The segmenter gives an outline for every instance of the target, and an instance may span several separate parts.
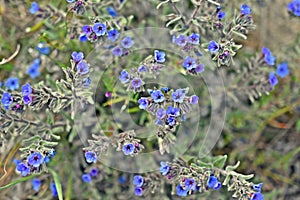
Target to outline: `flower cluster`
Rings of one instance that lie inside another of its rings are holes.
[[[89,65],[85,59],[84,61],[84,54],[81,52],[73,52],[71,55],[73,61],[74,61],[76,69],[76,73],[80,76],[82,76],[86,75],[90,72]],[[90,82],[90,79],[84,79],[83,85],[84,85],[88,86]]]
[[[124,56],[129,54],[129,50],[134,44],[134,42],[132,38],[128,36],[127,36],[123,38],[120,43],[122,45],[119,45],[115,46],[112,50],[113,55],[120,57],[120,56]],[[118,34],[115,30],[114,32],[113,32],[109,35],[108,39],[113,42],[113,41],[117,40]]]
[[[181,160],[176,160],[172,163],[166,162],[160,162],[160,171],[163,176],[167,177],[167,180],[171,182],[173,185],[177,185],[176,188],[176,193],[178,196],[185,197],[192,194],[196,192],[205,192],[211,190],[218,190],[224,185],[232,188],[230,190],[240,190],[241,197],[248,193],[250,200],[263,200],[264,197],[261,192],[262,183],[258,184],[249,183],[242,179],[243,175],[239,174],[235,172],[219,169],[211,164],[200,161],[199,164],[193,163],[189,166],[185,161]],[[228,186],[229,180],[224,180],[222,184],[219,177],[223,175],[229,177],[228,173],[229,174],[240,178],[232,180],[239,182],[237,183],[233,182],[231,186]],[[238,197],[236,193],[234,197]],[[217,175],[214,174],[216,171]]]
[[[95,42],[99,39],[101,38],[106,34],[107,28],[105,24],[100,22],[95,22],[92,26],[88,25],[84,25],[82,28],[83,33],[82,33],[80,37],[82,37],[84,36],[89,40],[93,42]]]
[[[49,55],[51,51],[51,48],[44,43],[40,43],[36,46],[36,50],[37,50],[39,54],[37,58],[34,59],[34,60],[27,70],[26,73],[28,75],[33,79],[39,76],[40,76],[40,71],[41,59],[41,55]]]
[[[52,157],[53,158],[55,155],[55,150],[53,149],[52,149],[44,154],[39,153],[41,152],[34,152],[28,155],[26,159],[26,160],[21,161],[19,160],[15,160],[16,168],[17,171],[21,173],[22,176],[26,176],[33,173],[38,172],[39,172],[41,167],[42,167],[43,163],[48,163]]]
[[[32,93],[33,91],[29,83],[26,84],[22,86],[22,90],[23,100],[24,104],[30,104],[32,101]],[[2,96],[1,103],[3,104],[4,108],[9,109],[9,107],[13,104],[14,100],[13,96],[8,92],[4,92]],[[6,87],[10,90],[19,89],[18,78],[9,78],[6,82]],[[12,110],[17,111],[22,111],[23,109],[23,105],[22,103],[18,103],[17,99],[16,101],[17,103],[11,107]]]
[[[119,134],[119,139],[116,145],[115,143],[115,146],[117,146],[117,151],[118,151],[122,150],[125,156],[126,155],[135,156],[139,154],[144,148],[145,147],[141,144],[139,139],[133,138],[135,137],[135,133],[132,129],[132,131],[127,131]]]
[[[198,103],[199,98],[195,95],[189,96],[185,96],[189,89],[182,89],[172,90],[168,88],[162,88],[159,90],[148,90],[150,97],[142,97],[138,100],[139,108],[145,110],[156,117],[156,124],[163,127],[167,130],[175,130],[175,127],[185,120],[186,116],[184,115],[190,111],[190,105],[194,105]]]
[[[232,41],[231,41],[220,39],[219,43],[213,40],[211,41],[207,44],[207,50],[211,53],[212,57],[213,60],[217,61],[218,65],[218,66],[227,65],[231,62],[232,58],[236,53],[236,49],[237,50],[242,47],[241,46],[236,44]]]
[[[87,4],[87,2],[86,1],[78,0],[66,0],[71,6],[71,8],[75,14],[82,15],[85,11],[85,7]]]
[[[130,74],[127,70],[123,70],[120,72],[119,79],[121,83],[128,87],[127,89],[130,91],[135,92],[133,93],[142,92],[144,89],[144,83],[143,79],[148,71],[155,73],[157,73],[159,68],[160,69],[164,66],[159,63],[164,63],[165,61],[165,52],[157,50],[155,50],[154,53],[154,58],[148,63],[144,63],[141,65],[136,69],[132,69],[132,71]]]
[[[22,92],[24,104],[30,104],[32,101],[32,95],[31,95],[33,91],[32,92],[32,88],[29,83],[26,83],[26,84],[22,86]]]
[[[115,147],[117,151],[121,151],[126,155],[134,156],[140,153],[144,148],[144,147],[140,142],[140,140],[135,138],[136,134],[133,130],[129,130],[131,131],[127,131],[113,135],[109,138],[105,136],[101,136],[93,135],[94,140],[90,140],[88,141],[89,145],[88,147],[84,148],[85,160],[86,158],[87,163],[95,163],[100,155],[103,153],[106,153],[108,149],[111,145]]]
[[[143,191],[145,188],[143,187],[144,183],[144,179],[143,177],[139,175],[135,175],[133,179],[133,184],[135,185],[135,189],[134,192],[136,196],[141,196],[143,195]]]
[[[223,37],[219,39],[219,41],[212,40],[208,43],[202,45],[212,54],[212,59],[217,62],[218,66],[224,66],[222,65],[228,66],[231,62],[233,56],[236,55],[237,50],[239,50],[242,46],[237,44],[232,40],[231,40],[227,38],[232,36],[230,35],[233,33],[244,38],[247,33],[248,35],[248,31],[254,28],[253,23],[251,7],[250,7],[245,4],[244,4],[240,6],[240,15],[229,25],[227,26],[231,29],[227,30],[221,23],[222,22],[216,22],[217,29],[218,28],[224,28],[223,32],[226,33],[226,37],[223,38]],[[219,21],[224,18],[225,14],[225,12],[220,11],[221,7],[218,7],[216,11]]]
[[[269,84],[273,87],[278,84],[278,80],[277,76],[280,76],[278,77],[282,78],[286,77],[289,73],[288,63],[286,62],[284,62],[277,65],[277,67],[276,72],[272,71],[269,73],[269,77],[268,80]],[[276,57],[274,56],[273,55],[269,49],[265,47],[263,47],[262,50],[262,57],[264,62],[270,66],[274,66],[276,63]]]
[[[294,0],[287,5],[287,8],[289,12],[294,14],[295,16],[300,17],[300,0]]]
[[[181,51],[182,50],[188,53],[188,55],[185,59],[183,63],[183,66],[185,70],[187,70],[188,73],[193,74],[199,74],[203,72],[204,70],[204,65],[200,63],[198,57],[200,57],[202,55],[199,50],[200,39],[200,35],[196,33],[192,33],[187,37],[183,35],[182,34],[176,37],[177,36],[173,36],[172,42],[181,47]]]
[[[88,183],[92,181],[92,177],[97,177],[97,176],[99,172],[100,171],[96,168],[92,168],[89,173],[86,173],[81,176],[82,181]]]

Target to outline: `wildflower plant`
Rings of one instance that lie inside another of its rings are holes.
[[[271,44],[261,44],[256,53],[245,54],[250,32],[255,32],[256,25],[255,12],[256,7],[248,2],[240,3],[216,0],[174,0],[152,1],[121,0],[115,1],[66,0],[54,2],[45,1],[25,3],[7,2],[8,9],[17,10],[19,17],[31,18],[22,36],[15,35],[17,47],[15,52],[1,61],[0,90],[0,147],[1,157],[0,190],[4,192],[2,198],[33,198],[40,199],[53,197],[60,199],[97,199],[101,197],[109,199],[130,199],[135,198],[172,199],[172,195],[192,199],[206,198],[217,199],[218,194],[225,199],[258,200],[277,194],[270,194],[270,184],[260,171],[255,178],[257,166],[248,161],[257,157],[252,147],[262,148],[263,144],[259,139],[266,124],[291,130],[299,117],[298,81],[294,64],[288,60],[297,60],[297,55],[290,52],[299,52],[299,44],[285,56]],[[288,90],[282,88],[291,78],[294,86],[289,99],[290,105],[272,115],[258,112],[266,109],[265,102],[270,96],[269,105],[274,109],[282,106],[281,93],[286,94]],[[295,18],[299,11],[299,2],[294,0],[285,7],[285,11]],[[275,119],[287,112],[293,120],[283,125]],[[251,113],[254,119],[266,119],[263,123],[247,128]],[[286,162],[299,152],[298,148],[280,161],[280,166],[286,167]],[[17,184],[26,184],[31,186],[19,188],[16,194],[7,192]],[[245,152],[244,146],[248,147],[250,157],[237,157],[238,152]],[[243,132],[255,130],[252,138],[243,138]],[[242,138],[240,143],[229,144],[236,138]],[[265,170],[261,156],[257,163]],[[232,145],[237,145],[233,153],[229,151]],[[143,16],[142,8],[147,8],[148,12]],[[230,11],[229,3],[234,9]],[[34,39],[28,37],[36,34]],[[26,14],[18,12],[26,10]]]

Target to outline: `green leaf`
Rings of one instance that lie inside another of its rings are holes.
[[[233,166],[229,165],[227,166],[225,170],[228,171],[233,171],[240,165],[240,161],[238,161],[236,165]]]
[[[170,1],[168,0],[161,2],[157,5],[156,9],[158,9],[164,4],[168,3]]]
[[[108,91],[113,91],[114,87],[113,86],[113,81],[114,81],[113,77],[107,75],[103,75],[105,76],[102,76],[102,79],[104,84]]]
[[[254,177],[254,174],[245,175],[241,174],[240,175],[239,173],[238,178],[244,180],[248,180]]]
[[[214,167],[216,167],[222,169],[223,169],[223,168],[225,164],[227,159],[227,155],[223,155],[225,156],[218,156],[216,160],[215,159],[213,163]]]
[[[7,70],[11,72],[13,70],[14,66],[14,65],[10,63],[5,63],[7,64],[0,65],[0,69],[4,69]],[[0,60],[1,62],[1,57]]]
[[[177,21],[178,21],[183,17],[181,16],[177,16],[177,17],[169,21],[166,25],[166,27],[167,27],[172,24],[176,22]]]
[[[59,200],[63,200],[62,186],[59,178],[58,175],[53,169],[49,168],[48,168],[50,173],[52,174],[56,188],[58,195]]]
[[[213,167],[214,166],[210,163],[202,162],[201,160],[197,160],[197,164],[202,167],[207,167],[205,168],[212,169]]]
[[[39,175],[40,174],[32,174],[32,175],[21,178],[17,180],[13,181],[10,183],[4,186],[0,187],[0,190],[2,190],[10,187],[17,184],[31,179]]]
[[[222,184],[223,185],[228,185],[228,184],[231,179],[231,175],[229,175],[231,174],[227,175]]]
[[[300,133],[300,119],[299,119],[296,124],[296,129],[297,133]]]

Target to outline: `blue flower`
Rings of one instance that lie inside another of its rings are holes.
[[[288,11],[292,12],[294,15],[300,17],[300,0],[294,0],[288,4],[287,7]]]
[[[32,93],[32,89],[29,83],[27,83],[23,85],[22,88],[22,95],[27,95]]]
[[[0,89],[2,87],[3,83],[1,81],[0,84]]]
[[[133,179],[133,184],[137,187],[142,187],[142,186],[144,182],[144,178],[143,177],[139,175],[135,175]]]
[[[164,108],[159,108],[156,113],[156,117],[159,119],[163,119],[166,115],[166,110],[162,109]]]
[[[50,161],[50,160],[49,156],[45,156],[44,159],[44,163],[49,163]]]
[[[182,47],[186,45],[187,44],[187,40],[185,36],[184,35],[180,35],[175,39],[175,43],[179,46],[183,46]]]
[[[72,59],[77,63],[81,61],[82,59],[83,61],[84,55],[82,52],[76,52],[74,51],[71,55]]]
[[[51,50],[52,49],[48,46],[45,46],[45,43],[39,43],[36,47],[36,48],[39,52],[40,53],[45,55],[49,55],[49,54]]]
[[[162,87],[160,90],[165,93],[168,93],[171,89],[167,87]]]
[[[97,161],[97,157],[96,153],[91,151],[87,151],[86,153],[85,151],[85,158],[87,162],[88,163],[95,163]]]
[[[185,185],[187,190],[189,190],[193,189],[194,190],[196,186],[196,183],[194,179],[190,178],[189,178],[185,180]]]
[[[123,175],[121,176],[119,176],[119,183],[122,184],[126,182],[127,180],[125,176]]]
[[[131,82],[131,87],[136,89],[141,87],[143,83],[141,79],[139,78],[134,78]]]
[[[65,0],[69,3],[72,3],[76,0]]]
[[[84,25],[82,28],[83,34],[87,36],[87,37],[93,33],[93,28],[92,27],[88,25]]]
[[[98,174],[98,169],[97,168],[93,168],[91,169],[89,174],[94,177],[96,177]]]
[[[91,182],[92,179],[90,174],[83,174],[81,178],[84,182],[88,183]]]
[[[34,167],[39,167],[43,162],[43,157],[40,153],[36,152],[35,152],[31,154],[27,157],[28,164]]]
[[[139,187],[136,187],[134,193],[135,191],[135,195],[138,196],[142,196],[143,192],[143,189]]]
[[[127,49],[133,46],[134,42],[131,37],[125,37],[121,42],[122,46]]]
[[[84,87],[88,87],[90,85],[91,81],[90,77],[88,77],[83,80],[83,85]]]
[[[187,41],[188,43],[197,45],[198,43],[199,45],[200,39],[200,35],[195,33],[192,33],[189,37],[188,35]]]
[[[141,98],[138,100],[139,108],[142,109],[146,109],[148,107],[149,103],[147,98],[141,97],[143,98]]]
[[[39,6],[37,2],[32,2],[31,6],[29,10],[30,13],[33,14],[34,14],[39,11]]]
[[[277,77],[276,77],[274,72],[272,72],[274,71],[270,72],[269,77],[269,82],[271,86],[274,86],[278,84],[278,80]]]
[[[117,46],[112,49],[112,53],[116,56],[120,56],[119,57],[123,55],[123,49],[121,47]]]
[[[215,190],[217,190],[221,188],[221,184],[218,180],[218,178],[212,175],[209,177],[208,183],[207,181],[207,185],[210,189],[211,188]]]
[[[262,53],[264,56],[264,60],[267,64],[271,66],[275,65],[276,59],[276,57],[274,57],[269,49],[265,47],[262,48]]]
[[[22,176],[28,176],[26,175],[30,174],[30,168],[27,164],[23,162],[19,162],[16,167],[17,171],[18,171],[20,172]]]
[[[79,35],[79,40],[80,42],[84,42],[88,41],[88,37],[86,36],[87,35],[83,33]]]
[[[48,154],[51,158],[55,156],[56,154],[56,153],[55,149],[51,148],[49,151],[48,153],[47,151]]]
[[[156,62],[161,63],[165,62],[165,52],[157,50],[155,50],[154,53],[154,58]]]
[[[264,195],[259,192],[257,192],[253,194],[252,195],[250,199],[251,200],[264,200]]]
[[[134,153],[135,146],[131,143],[129,143],[124,145],[123,144],[122,151],[123,151],[125,155],[129,155]]]
[[[186,57],[183,63],[183,67],[187,70],[190,70],[196,67],[196,60],[194,58],[190,57]]]
[[[180,114],[179,110],[180,112],[179,108],[175,108],[175,107],[170,106],[167,108],[167,112],[168,116],[171,116],[178,117]]]
[[[58,194],[56,186],[54,182],[53,181],[50,185],[50,189],[52,193],[53,196],[56,197],[58,196]]]
[[[36,178],[35,178],[32,180],[32,184],[33,190],[37,191],[35,192],[39,191],[40,188],[42,183],[41,180],[40,180]]]
[[[2,97],[1,101],[5,108],[8,109],[11,104],[12,104],[13,100],[13,99],[10,93],[4,92]]]
[[[245,5],[247,4],[243,4],[240,6],[240,10],[241,14],[246,15],[248,15],[252,13],[251,8],[252,7]]]
[[[288,63],[285,62],[280,64],[277,66],[276,74],[280,77],[283,78],[289,74]]]
[[[107,7],[106,10],[110,16],[111,15],[113,17],[117,17],[118,15],[114,8],[112,7]]]
[[[220,20],[224,18],[226,14],[224,11],[220,11],[222,12],[218,12],[217,15],[218,19]]]
[[[176,192],[178,196],[184,197],[187,196],[188,190],[184,189],[181,185],[178,185],[176,188]]]
[[[117,30],[115,29],[108,31],[107,35],[109,40],[113,42],[117,40],[119,36],[119,34]]]
[[[197,66],[195,68],[195,72],[199,74],[200,72],[201,74],[204,70],[204,65],[202,64],[197,64]]]
[[[160,162],[161,168],[160,166],[160,171],[164,177],[168,172],[169,172],[170,168],[166,162]]]
[[[23,98],[24,104],[30,104],[32,101],[32,96],[30,95],[24,95]]]
[[[195,95],[192,95],[189,99],[189,103],[193,105],[198,104],[199,97]]]
[[[13,90],[17,90],[19,87],[18,78],[8,78],[5,84],[8,89]]]
[[[138,72],[141,73],[147,72],[147,67],[145,65],[141,65],[138,69]]]
[[[219,48],[219,44],[215,41],[210,41],[208,45],[208,49],[211,53],[215,53],[218,52]]]
[[[33,79],[34,78],[40,75],[39,69],[40,65],[40,59],[38,58],[36,58],[27,70],[26,73],[27,74]]]
[[[183,101],[185,97],[185,89],[177,89],[176,91],[172,93],[172,97],[173,101],[179,103],[183,103]]]
[[[165,97],[164,99],[164,94],[159,90],[154,90],[153,92],[152,90],[151,96],[153,99],[155,103],[159,103],[164,101]]]
[[[80,61],[77,65],[77,71],[80,75],[84,75],[88,73],[89,71],[89,67],[87,62],[86,64],[86,62],[82,60],[83,61]]]
[[[98,22],[94,24],[92,28],[94,32],[97,36],[101,36],[105,34],[106,30],[106,25],[102,23]]]
[[[126,84],[128,81],[129,83],[130,78],[130,74],[125,70],[122,70],[120,74],[119,79],[121,82],[121,83]]]
[[[166,125],[173,126],[176,124],[176,120],[174,116],[169,116],[167,119],[166,123],[168,124]]]
[[[261,189],[263,185],[263,183],[258,183],[260,184],[253,185],[253,187],[252,188],[258,192],[261,192]]]

